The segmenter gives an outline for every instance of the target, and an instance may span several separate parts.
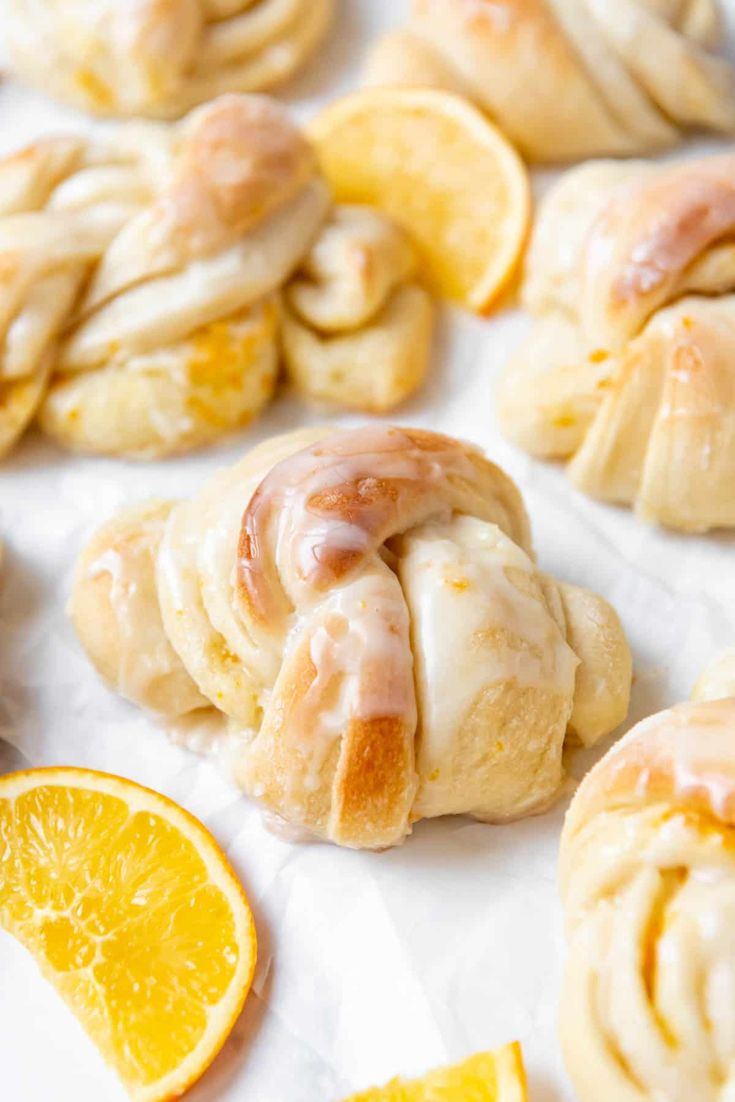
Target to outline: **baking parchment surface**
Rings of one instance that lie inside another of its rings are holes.
[[[195,814],[214,832],[240,874],[255,912],[259,936],[259,961],[253,991],[225,1049],[189,1097],[196,1102],[328,1102],[397,1074],[411,1074],[514,1038],[523,1041],[533,1102],[572,1102],[558,1051],[556,1017],[562,946],[556,879],[557,848],[565,801],[544,816],[505,826],[485,826],[460,818],[418,824],[405,846],[380,854],[361,854],[321,845],[295,846],[268,834],[256,809],[208,762],[173,744],[153,720],[114,696],[99,682],[75,640],[64,611],[75,554],[93,529],[121,506],[149,497],[184,496],[263,437],[326,417],[284,393],[251,431],[208,452],[147,465],[65,455],[37,434],[29,435],[0,471],[0,533],[7,550],[0,576],[0,737],[13,747],[0,753],[0,768],[71,763],[119,773],[163,791]],[[395,422],[427,426],[477,442],[519,482],[528,504],[539,561],[545,570],[603,593],[618,609],[634,649],[636,671],[630,722],[687,696],[702,666],[720,650],[735,643],[735,535],[687,537],[646,527],[627,511],[591,502],[574,491],[560,468],[533,461],[505,442],[496,428],[492,394],[498,371],[529,325],[520,312],[508,309],[487,321],[444,308],[430,382],[419,396],[392,416]],[[0,933],[0,1094],[11,1102],[123,1102],[124,1092],[22,948]],[[356,83],[366,42],[404,18],[406,4],[388,0],[343,0],[339,26],[319,62],[289,88],[286,97],[301,118]],[[54,126],[89,127],[89,122],[11,84],[0,85],[0,150],[10,149]],[[578,777],[598,752],[574,755],[569,770]],[[534,173],[535,191],[543,191],[555,173]],[[713,144],[698,141],[678,154],[690,156]]]

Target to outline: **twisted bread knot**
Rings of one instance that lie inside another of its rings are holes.
[[[564,177],[542,209],[529,257],[524,300],[537,318],[530,338],[509,366],[500,389],[500,416],[506,432],[528,450],[548,457],[572,457],[568,472],[577,486],[598,498],[632,504],[644,518],[687,530],[735,525],[735,251],[735,158],[727,154],[673,166],[603,163],[587,165]]]
[[[581,1102],[650,1102],[660,1098],[672,1102],[725,1102],[735,1087],[735,862],[733,845],[735,816],[735,699],[676,707],[640,723],[585,778],[570,808],[562,837],[561,871],[569,944],[561,1017],[564,1053]]]
[[[270,397],[276,383],[278,310],[274,294],[295,268],[328,213],[329,199],[307,144],[280,109],[264,98],[226,96],[196,112],[173,129],[124,127],[113,148],[99,152],[85,143],[44,143],[0,167],[0,196],[7,175],[9,203],[25,212],[0,220],[0,258],[17,269],[18,291],[2,295],[5,348],[1,372],[26,400],[4,435],[6,447],[32,415],[52,371],[56,372],[39,413],[43,428],[71,448],[135,456],[163,455],[202,444],[250,420]],[[14,349],[18,332],[26,344],[23,358]]]
[[[299,389],[314,398],[377,412],[395,407],[421,384],[430,355],[433,315],[432,297],[415,281],[417,262],[412,246],[401,229],[371,207],[337,206],[286,292],[283,344],[286,367]]]
[[[242,788],[291,825],[343,845],[373,848],[401,842],[418,818],[461,812],[493,821],[540,810],[557,794],[562,778],[561,750],[568,730],[587,743],[613,728],[626,714],[631,660],[617,617],[603,600],[576,587],[557,584],[537,571],[530,557],[527,518],[514,483],[474,448],[431,432],[376,427],[334,434],[311,430],[268,441],[192,499],[145,520],[147,536],[141,540],[141,516],[130,515],[101,531],[80,562],[71,606],[78,633],[96,666],[115,687],[142,705],[170,714],[198,708],[202,697],[232,721],[231,764]],[[154,585],[158,602],[139,600]]]
[[[390,35],[377,46],[368,64],[367,79],[372,84],[426,84],[463,92],[488,111],[531,160],[557,161],[606,154],[628,155],[665,147],[677,141],[683,128],[697,126],[732,133],[735,129],[735,76],[730,65],[712,52],[722,35],[717,0],[421,0],[413,0],[410,31]]]
[[[226,92],[246,93],[265,90],[285,80],[305,62],[323,38],[335,12],[334,0],[146,0],[118,0],[110,6],[83,0],[71,6],[37,0],[9,0],[3,19],[13,67],[21,77],[65,101],[98,115],[177,117],[192,108]]]

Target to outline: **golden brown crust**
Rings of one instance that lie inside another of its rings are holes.
[[[392,716],[365,720],[353,720],[346,731],[345,748],[340,758],[334,781],[334,838],[339,844],[361,848],[380,848],[403,840],[409,828],[407,824],[416,783],[413,756],[413,733],[401,719]]]
[[[173,239],[180,238],[189,255],[204,255],[229,238],[239,236],[291,198],[315,175],[315,158],[309,145],[281,107],[266,97],[226,95],[192,113],[186,123],[172,187],[153,215],[156,220],[163,218]]]

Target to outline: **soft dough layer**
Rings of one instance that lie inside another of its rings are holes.
[[[474,448],[431,432],[375,427],[339,433],[310,429],[267,441],[169,513],[162,529],[160,509],[153,510],[155,538],[138,539],[136,516],[102,530],[77,571],[72,607],[77,630],[93,662],[121,693],[174,719],[184,711],[179,693],[153,695],[147,678],[132,680],[121,675],[136,629],[128,615],[106,614],[104,632],[91,624],[97,605],[114,604],[115,575],[139,577],[145,594],[139,662],[151,647],[183,693],[196,685],[191,710],[207,702],[230,720],[230,759],[242,788],[295,829],[347,846],[377,848],[402,841],[418,818],[461,812],[492,821],[539,811],[555,797],[562,781],[562,748],[569,733],[588,744],[620,723],[626,713],[631,679],[631,657],[617,616],[600,597],[542,576],[532,561],[527,519],[515,485]]]

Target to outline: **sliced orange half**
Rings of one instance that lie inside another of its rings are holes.
[[[0,777],[0,923],[27,948],[119,1076],[134,1102],[156,1102],[177,1097],[203,1073],[229,1034],[250,988],[256,957],[256,936],[250,907],[233,870],[210,834],[197,820],[167,798],[127,780],[82,769],[62,768],[25,771]]]
[[[512,277],[527,238],[530,216],[530,191],[526,168],[513,147],[490,121],[460,95],[427,89],[379,88],[357,92],[330,105],[312,121],[308,129],[322,167],[338,201],[368,203],[380,207],[410,233],[422,253],[428,282],[441,294],[476,311],[484,311]]]
[[[371,1089],[353,1096],[344,1102],[527,1102],[526,1080],[520,1044],[514,1042],[493,1051],[476,1054],[460,1064],[435,1070],[420,1079],[407,1081],[396,1079],[381,1088]]]

